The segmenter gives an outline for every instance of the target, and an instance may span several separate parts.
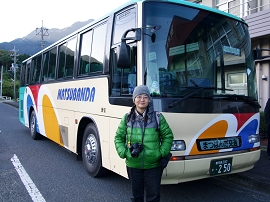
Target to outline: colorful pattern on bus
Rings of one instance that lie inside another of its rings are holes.
[[[254,134],[258,134],[259,124],[259,113],[247,113],[245,114],[223,114],[218,116],[210,122],[203,128],[194,136],[185,153],[186,155],[190,155],[205,154],[222,152],[242,150],[257,147],[259,143],[253,144],[248,143],[248,135]],[[242,142],[242,146],[237,148],[224,149],[220,150],[199,151],[196,144],[196,139],[215,138],[220,138],[229,137],[232,136],[241,136]]]
[[[258,147],[260,143],[250,144],[248,141],[248,136],[252,134],[258,134],[259,126],[259,113],[245,113],[243,114],[216,114],[216,117],[207,123],[201,128],[198,131],[192,138],[190,142],[186,142],[187,146],[185,153],[185,155],[197,155],[242,150]],[[26,87],[25,90],[23,103],[25,111],[24,112],[24,124],[27,125],[30,114],[30,108],[33,107],[36,114],[37,122],[37,131],[43,135],[65,147],[66,147],[66,143],[65,137],[61,132],[60,125],[62,125],[57,108],[59,108],[59,102],[89,101],[93,103],[95,94],[95,88],[90,89],[84,88],[80,90],[73,88],[72,90],[64,89],[58,90],[58,96],[52,96],[48,87],[43,85],[34,85],[36,86]],[[227,149],[222,149],[203,151],[199,151],[196,142],[197,139],[217,138],[233,137],[231,136],[241,136],[242,143],[240,147]],[[83,91],[88,91],[88,93],[80,93]],[[55,120],[51,120],[53,116]],[[195,123],[193,127],[197,127]],[[58,106],[55,104],[58,103]]]

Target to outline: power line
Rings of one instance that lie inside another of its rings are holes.
[[[36,35],[41,35],[41,50],[44,48],[46,40],[45,42],[44,40],[44,36],[49,36],[48,29],[43,27],[43,19],[42,21],[42,27],[40,28],[36,28],[36,33],[37,31]]]

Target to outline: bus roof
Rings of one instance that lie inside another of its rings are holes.
[[[241,21],[245,23],[244,20],[234,15],[227,13],[223,11],[206,6],[198,4],[184,0],[131,0],[126,3],[115,9],[98,19],[93,21],[79,29],[70,34],[54,43],[44,49],[43,49],[32,56],[21,62],[23,63],[41,53],[49,49],[62,41],[71,37],[77,33],[80,32],[94,24],[111,15],[111,14],[116,12],[126,7],[139,2],[145,2],[149,1],[162,2],[174,3],[176,4],[183,5],[204,10],[212,12],[226,16],[230,18],[233,18],[239,21]]]

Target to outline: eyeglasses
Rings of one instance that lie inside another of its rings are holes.
[[[150,98],[147,96],[139,96],[141,95],[138,96],[134,99],[141,100],[148,100]]]

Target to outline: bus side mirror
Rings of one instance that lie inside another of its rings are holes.
[[[154,33],[152,33],[151,38],[152,43],[154,43],[156,39],[156,34]]]
[[[117,67],[125,69],[125,68],[129,68],[130,66],[130,45],[129,47],[126,43],[126,41],[122,41],[120,47],[119,57],[117,63]]]
[[[122,35],[120,49],[119,55],[117,63],[117,67],[125,69],[128,68],[130,68],[130,46],[127,45],[126,41],[130,40],[133,41],[137,41],[141,40],[141,30],[138,28],[131,28],[133,29],[129,29]],[[126,37],[126,35],[130,32],[135,32],[135,36],[133,37]]]

